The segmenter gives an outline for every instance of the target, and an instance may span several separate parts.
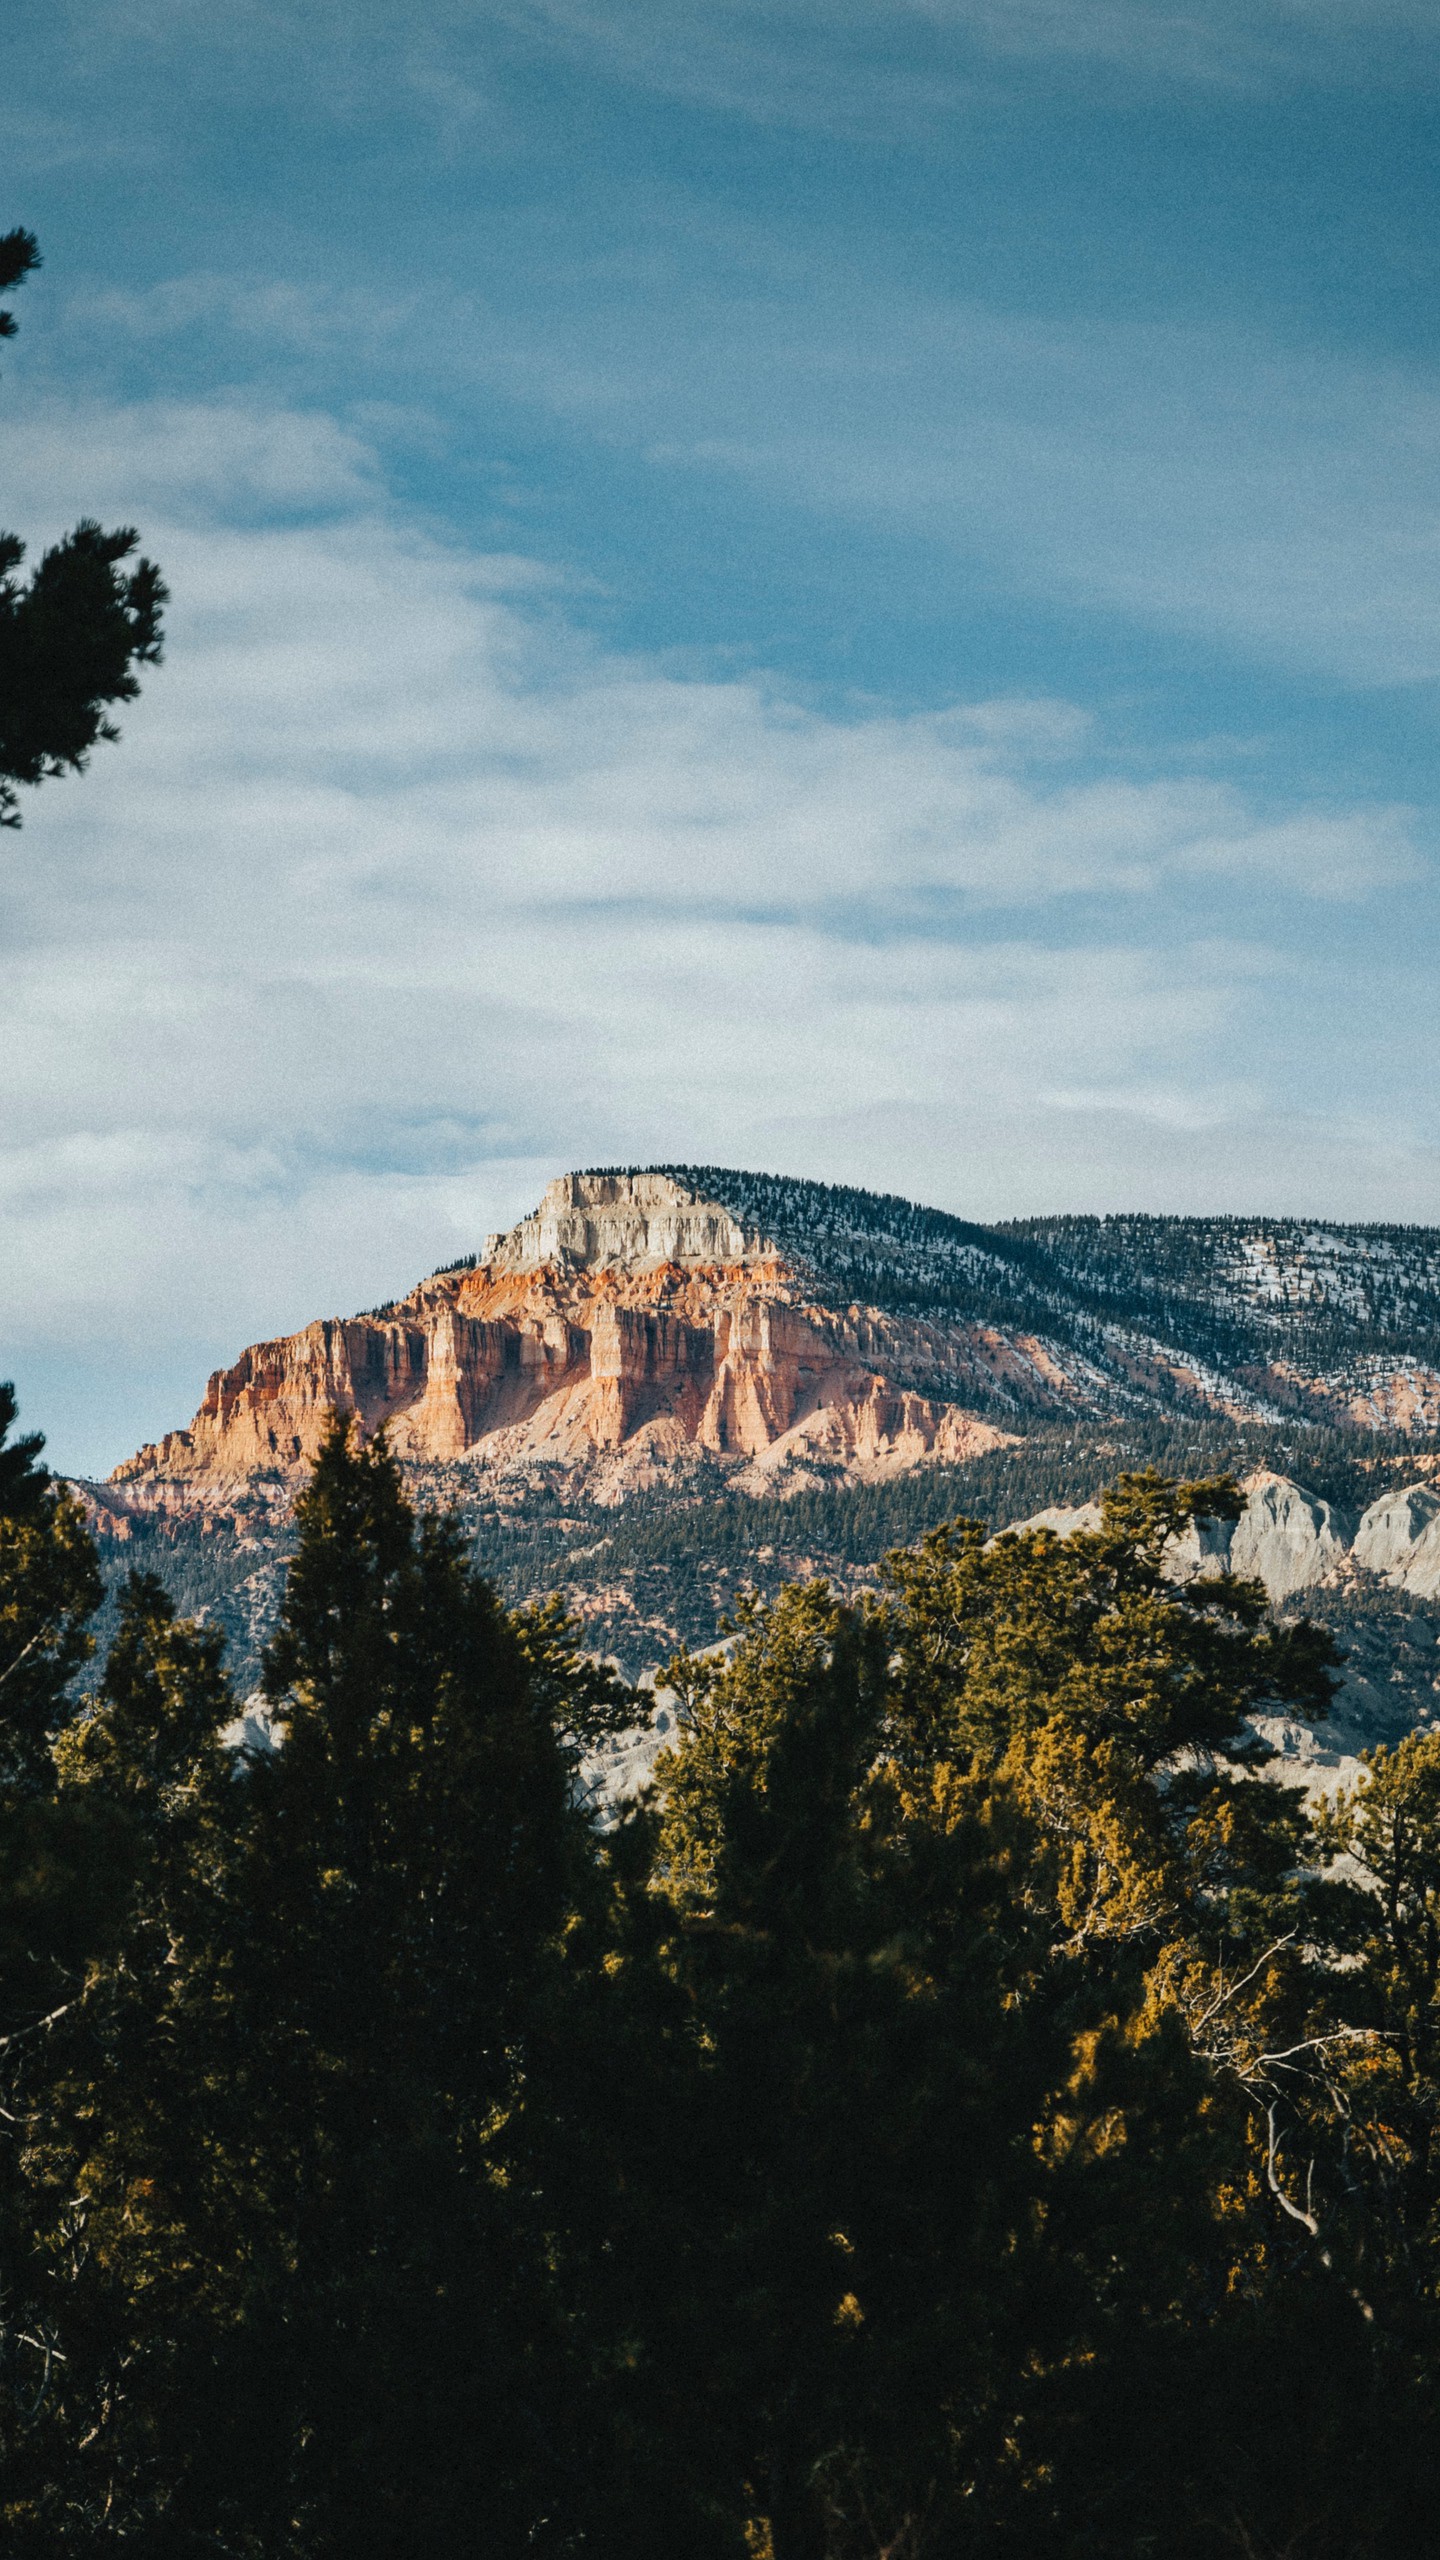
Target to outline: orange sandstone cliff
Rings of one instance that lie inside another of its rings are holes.
[[[192,1425],[141,1451],[111,1478],[127,1500],[164,1505],[211,1500],[258,1478],[294,1483],[315,1455],[332,1411],[355,1416],[367,1437],[384,1425],[398,1455],[417,1464],[459,1462],[505,1475],[552,1463],[579,1477],[593,1497],[611,1501],[703,1454],[749,1489],[793,1487],[835,1475],[877,1477],[924,1461],[966,1458],[1009,1437],[965,1405],[966,1382],[983,1391],[1009,1372],[1034,1397],[1051,1392],[1039,1349],[975,1328],[818,1304],[801,1268],[717,1204],[696,1198],[665,1174],[568,1175],[551,1184],[535,1214],[488,1244],[475,1265],[435,1275],[388,1308],[362,1317],[319,1320],[289,1338],[256,1345],[212,1378]]]

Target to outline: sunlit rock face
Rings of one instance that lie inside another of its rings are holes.
[[[369,1437],[384,1427],[418,1503],[452,1511],[507,1599],[561,1589],[595,1647],[638,1672],[718,1637],[741,1595],[819,1571],[846,1593],[872,1588],[885,1550],[960,1510],[997,1523],[1027,1510],[1060,1534],[1096,1526],[1095,1491],[1129,1467],[1248,1468],[1240,1521],[1187,1523],[1166,1559],[1177,1581],[1233,1569],[1259,1580],[1279,1610],[1319,1616],[1343,1651],[1342,1695],[1320,1734],[1277,1742],[1278,1758],[1331,1780],[1346,1754],[1440,1717],[1440,1455],[1423,1444],[1440,1411],[1440,1229],[1327,1228],[1296,1220],[1063,1217],[986,1226],[891,1195],[715,1166],[670,1165],[564,1174],[515,1227],[387,1305],[254,1345],[211,1379],[196,1417],[81,1494],[115,1578],[136,1561],[161,1568],[184,1606],[218,1620],[247,1679],[272,1631],[294,1535],[293,1500],[337,1410]],[[1312,1444],[1331,1490],[1359,1488],[1352,1520],[1305,1481]]]
[[[1440,1239],[1396,1231],[1303,1229],[1264,1221],[1064,1220],[988,1229],[895,1198],[709,1167],[571,1172],[551,1183],[534,1211],[465,1266],[433,1274],[391,1305],[252,1346],[212,1378],[195,1419],[118,1468],[104,1501],[115,1512],[212,1507],[231,1487],[289,1502],[337,1410],[370,1436],[383,1426],[402,1460],[522,1483],[534,1469],[603,1506],[696,1468],[755,1494],[878,1479],[930,1463],[964,1461],[1048,1424],[1095,1426],[1180,1413],[1254,1426],[1340,1420],[1360,1434],[1396,1427],[1397,1397],[1423,1422],[1431,1373],[1415,1349],[1440,1334]],[[1244,1521],[1189,1538],[1188,1570],[1212,1570],[1225,1559],[1282,1599],[1326,1582],[1349,1547],[1348,1525],[1286,1475],[1252,1478]],[[1367,1512],[1354,1562],[1418,1594],[1440,1590],[1440,1560],[1424,1487]]]
[[[1325,1582],[1347,1553],[1348,1541],[1331,1505],[1282,1476],[1262,1472],[1246,1480],[1246,1506],[1229,1539],[1228,1560],[1231,1572],[1261,1580],[1273,1601]]]
[[[569,1175],[550,1185],[536,1213],[488,1242],[481,1262],[429,1278],[396,1305],[363,1317],[318,1321],[289,1338],[250,1347],[231,1368],[215,1373],[189,1430],[172,1432],[118,1469],[113,1482],[136,1490],[183,1482],[198,1492],[267,1474],[298,1479],[318,1451],[332,1411],[355,1416],[367,1437],[384,1425],[399,1456],[419,1463],[479,1458],[502,1472],[545,1463],[583,1471],[602,1500],[660,1475],[689,1452],[704,1452],[756,1491],[770,1484],[881,1476],[929,1460],[971,1457],[1009,1436],[954,1395],[925,1394],[902,1380],[915,1368],[990,1381],[1001,1351],[964,1326],[939,1327],[874,1309],[821,1306],[802,1270],[754,1228],[661,1174]],[[1026,1355],[1007,1347],[1002,1354],[1018,1372]]]
[[[1245,1505],[1237,1521],[1203,1520],[1190,1523],[1173,1544],[1167,1567],[1178,1581],[1225,1570],[1261,1582],[1274,1602],[1334,1579],[1352,1551],[1333,1506],[1283,1476],[1262,1469],[1244,1481]],[[1073,1508],[1046,1510],[1017,1525],[1024,1529],[1048,1529],[1062,1538],[1101,1527],[1101,1507],[1094,1502]]]
[[[1431,1484],[1419,1484],[1385,1495],[1369,1507],[1361,1518],[1352,1550],[1355,1561],[1393,1585],[1425,1599],[1440,1598],[1440,1495]]]
[[[482,1261],[497,1271],[530,1271],[548,1266],[560,1271],[619,1268],[638,1273],[669,1263],[728,1266],[775,1262],[777,1249],[721,1205],[695,1197],[668,1175],[651,1172],[567,1174],[549,1184],[537,1210],[507,1233],[489,1236]]]

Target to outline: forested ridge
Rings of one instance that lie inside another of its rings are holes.
[[[931,1464],[874,1482],[831,1483],[769,1497],[733,1492],[717,1472],[697,1467],[689,1481],[633,1491],[619,1508],[589,1500],[557,1470],[535,1469],[522,1489],[487,1490],[464,1468],[417,1470],[410,1483],[421,1499],[456,1512],[467,1530],[474,1560],[513,1606],[561,1589],[584,1618],[588,1641],[633,1678],[663,1662],[677,1641],[706,1646],[745,1593],[773,1597],[786,1579],[822,1571],[847,1590],[873,1581],[886,1553],[962,1512],[998,1529],[1052,1507],[1085,1503],[1118,1473],[1148,1466],[1176,1477],[1277,1466],[1353,1516],[1388,1488],[1434,1467],[1435,1443],[1315,1427],[1288,1431],[1161,1414],[1102,1429],[1050,1424],[957,1466]],[[106,1539],[100,1552],[109,1590],[100,1629],[113,1627],[124,1574],[138,1563],[160,1574],[183,1607],[225,1630],[233,1678],[242,1689],[254,1684],[294,1539],[293,1527],[270,1504],[257,1500],[254,1517],[194,1519],[166,1512],[130,1520],[122,1547]],[[1353,1583],[1343,1596],[1347,1609],[1357,1605]]]
[[[84,1681],[100,1579],[81,1513],[29,1437],[0,1448],[0,2207],[4,2546],[20,2555],[131,2551],[206,2560],[541,2553],[857,2560],[975,2553],[1044,2560],[1429,2554],[1439,2481],[1440,1737],[1383,1748],[1316,1821],[1266,1774],[1250,1715],[1324,1716],[1335,1656],[1323,1629],[1270,1619],[1258,1585],[1166,1578],[1167,1544],[1189,1519],[1236,1513],[1234,1480],[1120,1474],[1093,1534],[1001,1536],[961,1517],[928,1531],[851,1600],[814,1577],[741,1604],[728,1653],[670,1665],[680,1719],[650,1796],[607,1821],[587,1810],[579,1759],[637,1711],[556,1606],[508,1608],[444,1513],[415,1511],[382,1440],[359,1446],[338,1422],[303,1495],[263,1684],[279,1747],[237,1749],[221,1632],[183,1619],[155,1574],[131,1576],[95,1679]]]
[[[831,1300],[853,1298],[904,1313],[954,1314],[969,1322],[1032,1326],[1053,1339],[1083,1347],[1119,1325],[1163,1338],[1223,1367],[1287,1358],[1317,1369],[1390,1352],[1428,1361],[1440,1354],[1440,1235],[1434,1228],[1259,1217],[1075,1216],[978,1223],[889,1195],[714,1166],[655,1167],[730,1208],[736,1216],[801,1257]]]

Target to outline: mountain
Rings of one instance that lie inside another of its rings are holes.
[[[211,1379],[196,1417],[85,1490],[103,1544],[115,1560],[156,1562],[186,1603],[222,1617],[245,1666],[263,1640],[288,1546],[290,1505],[334,1407],[387,1434],[422,1496],[460,1509],[485,1563],[512,1598],[560,1586],[604,1646],[635,1670],[664,1659],[678,1637],[705,1642],[741,1591],[819,1568],[849,1586],[867,1581],[884,1551],[962,1509],[996,1524],[1082,1503],[1125,1465],[1156,1463],[1173,1473],[1232,1468],[1252,1483],[1249,1537],[1278,1606],[1303,1604],[1360,1629],[1374,1698],[1388,1681],[1413,1722],[1433,1695],[1424,1629],[1440,1603],[1440,1493],[1440,1231],[1257,1219],[1067,1218],[983,1226],[887,1196],[712,1167],[669,1166],[574,1172],[551,1184],[533,1215],[389,1304],[252,1347]]]
[[[750,1489],[812,1477],[814,1465],[867,1476],[937,1457],[958,1460],[997,1444],[1003,1434],[966,1407],[993,1392],[975,1327],[826,1301],[811,1270],[757,1228],[665,1172],[566,1175],[550,1185],[535,1215],[487,1243],[478,1260],[433,1275],[400,1300],[352,1319],[319,1321],[291,1338],[251,1347],[232,1368],[215,1373],[192,1425],[139,1452],[112,1480],[141,1489],[180,1484],[200,1499],[262,1474],[294,1479],[313,1458],[332,1408],[355,1413],[367,1435],[385,1424],[397,1453],[413,1463],[464,1461],[500,1476],[547,1466],[582,1476],[591,1496],[612,1502],[702,1453]]]
[[[602,1498],[617,1499],[692,1449],[734,1462],[752,1491],[830,1462],[853,1475],[972,1455],[1041,1417],[1190,1413],[1277,1424],[1298,1418],[1371,1433],[1430,1434],[1440,1420],[1440,1239],[1427,1230],[1318,1228],[1277,1222],[1071,1219],[987,1229],[895,1199],[707,1167],[571,1173],[551,1184],[535,1214],[389,1305],[250,1348],[232,1368],[214,1373],[195,1421],[117,1469],[117,1483],[219,1486],[268,1472],[291,1477],[312,1458],[330,1408],[356,1413],[367,1433],[385,1424],[399,1453],[417,1462],[482,1458],[490,1468],[589,1467]]]

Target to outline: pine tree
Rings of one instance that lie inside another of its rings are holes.
[[[94,1551],[79,1507],[41,1464],[41,1435],[10,1436],[18,1412],[13,1387],[0,1384],[0,2458],[6,2457],[46,2397],[55,2370],[56,2334],[33,2206],[26,2151],[44,2115],[57,2035],[82,1993],[87,1963],[113,1939],[128,1882],[128,1838],[123,1818],[106,1806],[75,1806],[58,1789],[51,1746],[71,1710],[70,1683],[93,1649],[88,1626],[102,1595]]]
[[[1093,1536],[988,1536],[964,1522],[892,1562],[889,1606],[857,1615],[813,1584],[742,1620],[732,1658],[675,1667],[689,1718],[660,1780],[654,1884],[674,1913],[659,1959],[692,2006],[695,2076],[691,2229],[672,2315],[694,2401],[757,2548],[782,2560],[979,2551],[1053,2560],[1241,2550],[1419,2554],[1430,2466],[1394,2460],[1425,2390],[1396,2314],[1378,2340],[1361,2281],[1377,2222],[1373,2168],[1350,2138],[1355,2072],[1365,2067],[1330,1956],[1338,1908],[1307,1875],[1303,1813],[1263,1772],[1243,1719],[1264,1708],[1324,1714],[1332,1656],[1317,1630],[1270,1625],[1258,1586],[1176,1570],[1192,1521],[1235,1508],[1235,1487],[1136,1477],[1114,1488]],[[1353,2460],[1357,2431],[1393,2494],[1378,2500]]]
[[[481,2517],[496,2549],[523,2548],[554,2506],[569,2430],[543,2199],[534,2191],[531,2047],[554,1980],[580,1843],[565,1752],[515,1626],[469,1565],[457,1526],[431,1515],[416,1523],[383,1442],[357,1447],[337,1420],[298,1507],[300,1538],[264,1680],[284,1746],[251,1770],[232,1901],[238,1934],[226,1957],[234,2022],[236,2089],[284,2282],[255,2304],[251,2350],[266,2412],[284,2404],[284,2513],[301,2517],[312,2548],[402,2553],[465,2547]]]
[[[574,1753],[593,1716],[614,1713],[613,1684],[581,1662],[554,1611],[513,1622],[470,1567],[453,1523],[413,1517],[383,1444],[355,1447],[337,1422],[299,1505],[299,1544],[265,1677],[283,1737],[274,1751],[232,1755],[219,1736],[234,1714],[215,1633],[183,1624],[153,1578],[132,1579],[98,1698],[58,1747],[66,1796],[120,1809],[131,1845],[131,1884],[121,1940],[65,2023],[28,2150],[32,2202],[66,2355],[41,2426],[18,2454],[9,2520],[17,2548],[87,2550],[115,2534],[161,2553],[311,2554],[541,2548],[577,2499],[584,2425],[558,2267],[566,2214],[544,2191],[556,2139],[541,2113],[567,2011],[566,1926],[587,1869],[589,1830],[572,1806]]]
[[[27,547],[17,535],[0,531],[0,826],[19,826],[18,789],[85,768],[93,744],[118,739],[120,732],[106,715],[109,705],[135,699],[140,689],[136,668],[158,663],[162,653],[162,616],[168,593],[154,562],[141,557],[127,570],[140,539],[133,526],[106,530],[88,517],[45,553],[27,581],[16,578]],[[0,238],[0,292],[18,285],[41,264],[35,235],[18,227]],[[15,334],[13,313],[0,310],[0,338]]]
[[[244,2168],[227,2144],[222,2096],[228,2061],[221,1979],[236,1820],[243,1804],[221,1736],[235,1709],[221,1666],[221,1635],[184,1622],[153,1575],[130,1576],[99,1690],[66,1724],[53,1746],[60,1801],[72,1823],[112,1827],[123,1847],[123,1880],[107,1940],[93,1950],[82,1981],[47,2043],[44,2073],[31,2090],[24,2163],[48,2328],[59,2350],[45,2396],[12,2460],[11,2531],[16,2550],[88,2549],[115,2533],[164,2535],[176,2488],[201,2448],[222,2448],[230,2422],[227,2352],[246,2307],[232,2191]]]

